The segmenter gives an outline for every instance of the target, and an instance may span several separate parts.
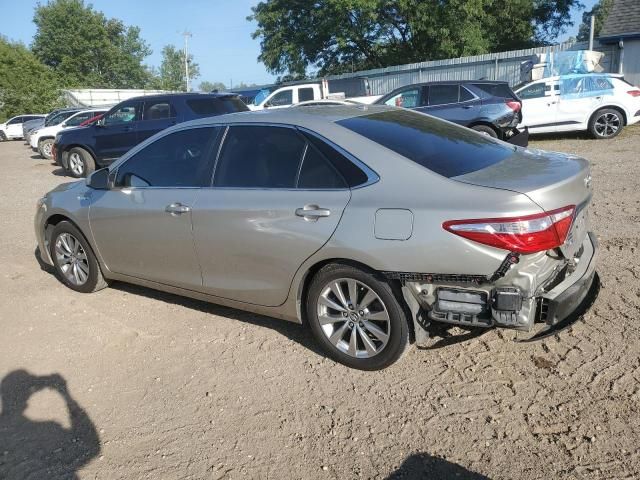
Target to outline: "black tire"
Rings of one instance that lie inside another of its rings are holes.
[[[74,178],[81,178],[86,177],[95,171],[95,161],[89,152],[80,147],[75,147],[70,149],[67,158],[67,173]],[[75,158],[76,154],[81,162],[78,164],[74,162]],[[76,168],[76,164],[82,167],[80,168]]]
[[[8,141],[7,140],[6,134],[2,131],[0,131],[0,142]]]
[[[52,159],[53,157],[52,150],[54,142],[54,138],[48,138],[38,141],[38,151],[43,158],[48,159]]]
[[[398,360],[406,349],[409,342],[409,327],[407,318],[390,285],[383,279],[374,274],[347,265],[331,264],[321,269],[313,278],[309,286],[305,301],[306,305],[307,320],[317,342],[330,358],[349,367],[364,370],[377,370],[385,368]],[[330,317],[339,319],[321,326],[318,310],[327,309],[325,301],[320,298],[328,292],[331,297],[335,291],[328,286],[337,281],[345,287],[339,287],[350,299],[348,281],[355,281],[358,288],[356,303],[363,302],[370,289],[378,297],[360,311],[360,304],[352,308],[349,302],[349,310],[334,310]],[[363,335],[367,335],[368,344],[380,347],[379,351],[365,358],[359,358],[343,350],[351,348],[350,343],[343,338],[348,335],[350,342],[355,334],[355,351],[368,356]],[[375,323],[372,327],[381,327],[377,329],[387,334],[386,344],[381,343],[380,338],[372,333],[375,329],[370,330],[374,316],[380,312],[388,318],[383,324]],[[337,344],[332,343],[329,338],[334,337]]]
[[[596,139],[610,139],[616,137],[621,132],[625,125],[624,116],[619,110],[608,108],[604,108],[595,112],[589,120],[588,129],[590,134]]]
[[[484,134],[493,138],[498,138],[498,134],[497,133],[493,128],[486,125],[476,125],[472,127],[471,128],[471,129]]]
[[[91,293],[103,289],[109,285],[102,274],[101,270],[94,253],[91,247],[82,233],[71,223],[67,221],[62,221],[55,226],[52,232],[49,246],[50,254],[54,264],[56,275],[60,281],[72,290],[83,293]],[[82,284],[77,284],[68,278],[69,270],[63,271],[63,264],[67,262],[61,259],[70,257],[62,254],[64,250],[62,243],[58,248],[58,240],[65,234],[69,235],[79,243],[81,248],[77,249],[76,255],[80,258],[83,253],[86,258],[85,264],[88,269],[88,274],[86,274],[86,279]]]

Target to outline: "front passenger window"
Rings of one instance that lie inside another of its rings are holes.
[[[138,104],[129,104],[121,107],[117,110],[112,112],[106,116],[104,121],[104,125],[112,125],[126,123],[131,122],[135,120],[137,116]]]
[[[385,102],[386,105],[399,107],[410,108],[414,108],[418,106],[419,102],[419,89],[409,89],[411,90],[406,90],[392,97]]]
[[[219,128],[215,127],[206,127],[183,130],[166,135],[144,148],[118,167],[116,182],[116,187],[205,187],[210,186],[214,157],[211,151],[211,146],[215,142]]]

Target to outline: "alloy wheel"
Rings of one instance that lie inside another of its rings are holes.
[[[387,308],[378,294],[370,287],[364,283],[351,278],[341,278],[330,282],[322,289],[317,302],[317,314],[321,329],[331,343],[339,350],[354,358],[370,358],[380,353],[386,346],[390,337],[391,322]]]
[[[598,135],[605,138],[610,137],[616,134],[619,129],[621,125],[621,121],[619,116],[614,113],[608,112],[604,113],[597,118],[594,124],[594,129],[597,134]]]
[[[89,277],[90,268],[86,253],[79,240],[69,233],[64,232],[58,236],[55,243],[55,252],[56,262],[61,272],[68,281],[76,286],[80,286],[86,283]]]
[[[84,172],[84,163],[79,153],[74,152],[69,155],[69,167],[72,172],[73,173],[78,176],[82,176]]]
[[[42,145],[42,150],[44,154],[48,157],[51,157],[52,155],[52,147],[53,143],[49,141],[45,141]]]

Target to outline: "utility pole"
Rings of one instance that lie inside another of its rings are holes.
[[[190,92],[190,87],[189,82],[190,84],[189,73],[189,63],[188,42],[188,38],[192,37],[192,33],[186,30],[182,34],[184,38],[184,51],[185,63],[186,85],[186,92]]]
[[[589,50],[593,50],[594,42],[595,19],[595,17],[593,14],[590,18],[590,27],[589,46]]]

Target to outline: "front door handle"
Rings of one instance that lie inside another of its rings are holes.
[[[166,206],[165,211],[173,216],[180,215],[184,213],[190,212],[191,208],[178,202]]]
[[[313,204],[308,204],[301,208],[297,208],[295,211],[296,216],[302,217],[308,221],[317,221],[318,218],[330,216],[331,212],[329,209],[322,208],[317,205]]]

